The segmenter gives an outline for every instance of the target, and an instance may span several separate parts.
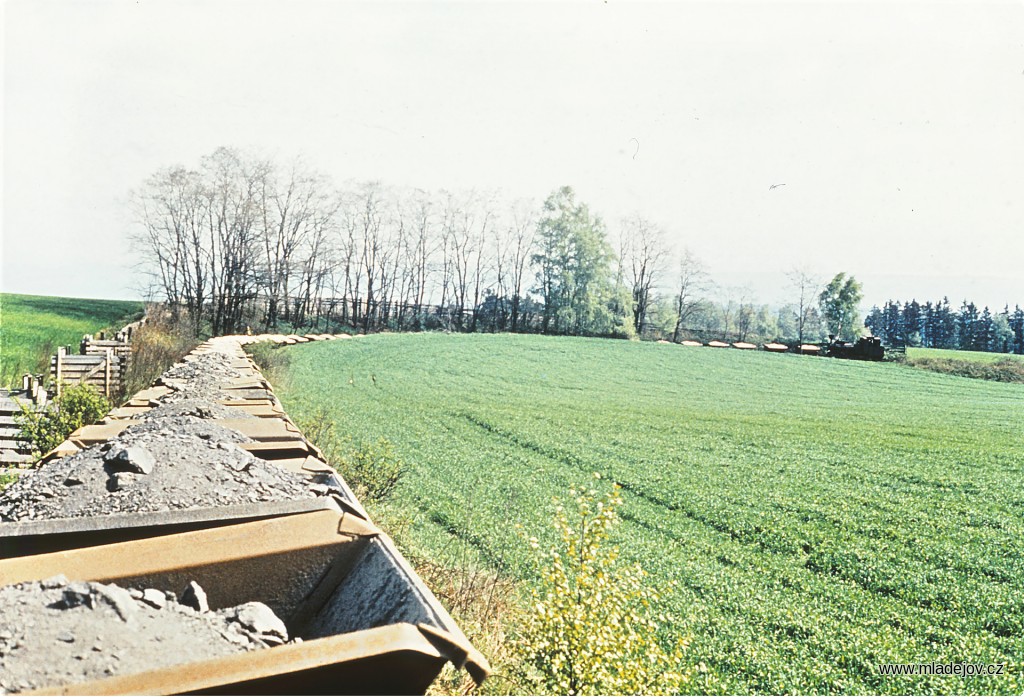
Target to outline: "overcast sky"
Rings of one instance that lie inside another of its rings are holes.
[[[141,282],[124,241],[132,223],[125,201],[130,190],[159,168],[178,163],[190,166],[222,144],[288,157],[299,154],[337,180],[370,179],[425,188],[500,188],[508,198],[542,198],[565,183],[612,225],[634,211],[661,223],[678,246],[689,245],[724,286],[746,285],[764,302],[783,300],[784,271],[804,263],[825,277],[844,270],[863,280],[868,304],[891,298],[969,298],[983,304],[1024,303],[1024,8],[1023,3],[688,3],[647,5],[628,2],[347,4],[338,2],[6,0],[4,10],[3,240],[1,289],[12,292],[115,298],[137,297]]]

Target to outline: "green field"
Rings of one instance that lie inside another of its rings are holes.
[[[1007,358],[1013,358],[1024,362],[1024,355],[1000,353],[969,351],[913,347],[907,347],[907,357],[913,359],[922,358],[945,359],[991,363]]]
[[[399,542],[416,553],[447,559],[466,551],[529,584],[527,550],[513,526],[549,542],[554,495],[567,500],[570,486],[592,486],[594,472],[622,485],[625,502],[617,539],[626,558],[641,561],[655,583],[680,582],[667,598],[680,623],[669,631],[692,634],[691,661],[706,661],[729,693],[1022,693],[1024,644],[1024,387],[937,374],[896,365],[621,341],[540,336],[407,334],[288,347],[292,363],[278,390],[288,412],[301,421],[320,407],[332,411],[341,431],[365,438],[388,437],[412,468],[394,496],[416,521]],[[877,663],[1010,663],[1006,677],[880,677]]]
[[[85,299],[0,293],[0,387],[7,387],[18,383],[23,372],[48,372],[48,357],[61,345],[77,346],[83,335],[109,328],[118,329],[141,314],[143,307],[141,302]]]

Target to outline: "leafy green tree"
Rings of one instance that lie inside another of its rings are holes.
[[[1014,332],[1010,325],[1009,318],[1009,311],[1007,306],[1002,313],[993,316],[992,320],[991,339],[991,350],[995,352],[1000,352],[1007,353],[1011,352]]]
[[[111,408],[110,402],[87,384],[64,386],[60,396],[48,404],[44,411],[36,412],[22,405],[22,412],[17,417],[22,437],[32,443],[33,455],[36,459],[48,452],[65,440],[72,433],[82,426],[94,423],[102,418]]]
[[[843,340],[852,340],[856,338],[861,328],[858,311],[858,307],[863,297],[861,284],[853,277],[841,272],[836,275],[823,290],[819,297],[819,303],[822,315],[829,329],[830,333]]]
[[[543,299],[542,331],[546,333],[601,334],[611,333],[621,326],[621,319],[612,306],[618,304],[612,279],[613,250],[607,241],[604,225],[598,216],[592,216],[587,205],[577,202],[572,187],[565,186],[552,193],[544,203],[543,214],[537,225],[537,251],[531,259],[537,268],[537,291]]]
[[[884,332],[883,337],[884,343],[891,346],[905,346],[906,342],[906,330],[903,319],[903,310],[899,301],[894,302],[890,300],[886,304],[882,311],[883,315]]]

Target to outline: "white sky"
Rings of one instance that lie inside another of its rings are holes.
[[[563,4],[346,4],[341,2],[6,0],[4,10],[3,243],[3,291],[95,297],[137,297],[138,278],[124,240],[131,221],[125,202],[129,191],[156,169],[176,163],[191,165],[220,145],[254,148],[285,158],[299,153],[340,182],[354,177],[431,188],[501,188],[507,197],[544,198],[554,187],[567,183],[611,224],[635,210],[657,221],[704,259],[721,284],[747,285],[762,302],[783,300],[784,271],[800,262],[827,276],[846,270],[864,281],[867,304],[895,297],[970,299],[995,306],[1024,300],[1024,3],[688,3],[647,5],[613,0]]]

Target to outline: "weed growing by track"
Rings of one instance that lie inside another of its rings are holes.
[[[620,341],[532,336],[416,334],[368,336],[358,341],[313,343],[285,349],[291,360],[286,388],[277,392],[295,419],[327,409],[341,432],[388,439],[409,469],[387,505],[413,521],[399,542],[417,556],[431,559],[459,557],[529,586],[539,583],[515,526],[520,524],[545,547],[554,544],[552,496],[587,484],[595,471],[623,488],[622,524],[612,534],[624,561],[640,563],[654,588],[679,585],[663,595],[680,622],[663,627],[665,639],[692,635],[689,665],[704,662],[724,693],[1020,693],[1024,688],[1020,667],[1024,652],[1024,389],[1020,385],[974,380],[895,365]],[[934,662],[1009,663],[1005,677],[880,676],[877,664]]]
[[[189,322],[185,321],[175,321],[168,317],[152,318],[134,332],[131,343],[132,352],[119,393],[114,401],[118,401],[150,386],[155,379],[198,345],[200,338],[195,335]]]
[[[353,493],[364,503],[382,504],[394,491],[407,467],[396,454],[390,441],[382,437],[375,440],[361,440],[351,434],[337,433],[335,421],[327,410],[319,409],[310,416],[297,422],[304,435],[320,448],[329,462],[342,476],[353,489]]]

